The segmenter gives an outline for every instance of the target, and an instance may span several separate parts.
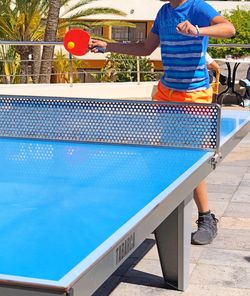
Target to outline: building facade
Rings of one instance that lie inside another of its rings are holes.
[[[96,28],[90,28],[89,33],[93,36],[101,37],[110,40],[114,40],[118,42],[141,42],[146,38],[152,27],[155,18],[158,11],[166,1],[156,0],[128,0],[124,1],[118,0],[99,0],[85,6],[88,7],[101,7],[114,8],[124,12],[127,16],[105,15],[96,15],[82,19],[86,22],[109,21],[125,21],[135,25],[133,27],[114,25],[104,26]],[[88,75],[88,73],[99,72],[100,70],[105,64],[107,60],[107,54],[97,54],[89,53],[77,59],[81,59],[81,66],[79,69],[81,82],[89,82],[93,79],[92,75]],[[240,8],[250,10],[250,2],[240,1],[208,1],[208,3],[223,14],[225,11],[229,12],[233,9]],[[162,71],[162,67],[160,54],[160,50],[158,49],[149,57],[153,64],[155,71]]]

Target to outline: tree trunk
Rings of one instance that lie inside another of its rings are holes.
[[[16,46],[16,49],[19,54],[20,54],[20,58],[21,64],[20,62],[21,67],[20,76],[20,83],[24,84],[28,83],[29,71],[28,66],[29,68],[29,46]]]
[[[58,26],[60,9],[61,5],[61,0],[50,0],[49,3],[49,10],[47,18],[47,23],[46,25],[44,41],[49,42],[55,42],[56,40],[56,35]],[[42,59],[40,71],[40,77],[39,82],[42,83],[50,83],[52,64],[53,57],[54,53],[54,46],[44,46],[43,49],[42,55]]]
[[[41,63],[41,46],[32,46],[32,80],[34,84],[40,83],[39,82],[40,67]]]

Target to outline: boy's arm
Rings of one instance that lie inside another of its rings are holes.
[[[214,60],[212,63],[207,66],[209,70],[214,70],[217,71],[215,72],[220,71],[220,67]]]
[[[188,21],[185,21],[177,25],[177,31],[181,34],[191,36],[206,36],[216,38],[229,38],[235,35],[235,29],[233,25],[227,20],[224,17],[220,16],[215,16],[212,20],[210,26],[204,27],[197,27],[193,25]]]
[[[207,65],[208,70],[211,70],[220,71],[220,66],[214,61],[212,62],[211,63]]]
[[[216,38],[229,38],[235,35],[236,32],[234,26],[227,20],[224,17],[220,16],[215,16],[212,20],[210,26],[206,27],[199,28],[201,37],[202,36],[206,36]]]
[[[160,41],[159,36],[151,32],[150,32],[148,36],[143,42],[137,43],[109,43],[102,41],[94,39],[91,40],[91,50],[92,52],[96,52],[98,51],[94,48],[97,47],[101,47],[105,49],[105,50],[109,52],[113,52],[117,53],[124,54],[139,56],[147,56],[151,54],[159,45]]]

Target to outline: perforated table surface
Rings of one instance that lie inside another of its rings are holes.
[[[184,207],[183,219],[190,219],[190,194],[195,186],[214,169],[210,163],[214,153],[206,150],[128,145],[115,145],[92,143],[79,143],[59,141],[1,138],[0,143],[0,178],[0,234],[1,238],[0,251],[0,294],[8,296],[71,295],[80,296],[91,295],[102,283],[142,242],[151,232],[158,228],[161,223],[176,211]],[[223,157],[235,146],[246,133],[250,122],[250,112],[238,111],[223,111],[221,122],[221,152]],[[176,287],[182,291],[186,288],[188,280],[187,270],[188,252],[178,249],[177,256],[184,255],[183,263],[171,263],[165,270]],[[173,229],[184,236],[177,244],[185,246],[189,245],[190,235],[190,226],[186,229],[177,218],[179,225],[173,226],[175,222],[169,223]],[[177,266],[182,267],[183,273],[172,271]],[[187,216],[184,208],[188,203]],[[174,249],[170,242],[169,250]]]

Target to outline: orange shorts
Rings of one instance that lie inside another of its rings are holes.
[[[156,93],[153,96],[153,100],[158,101],[180,102],[184,102],[205,103],[211,103],[212,99],[213,91],[211,87],[205,90],[190,92],[182,92],[166,88],[160,81],[158,85]]]

